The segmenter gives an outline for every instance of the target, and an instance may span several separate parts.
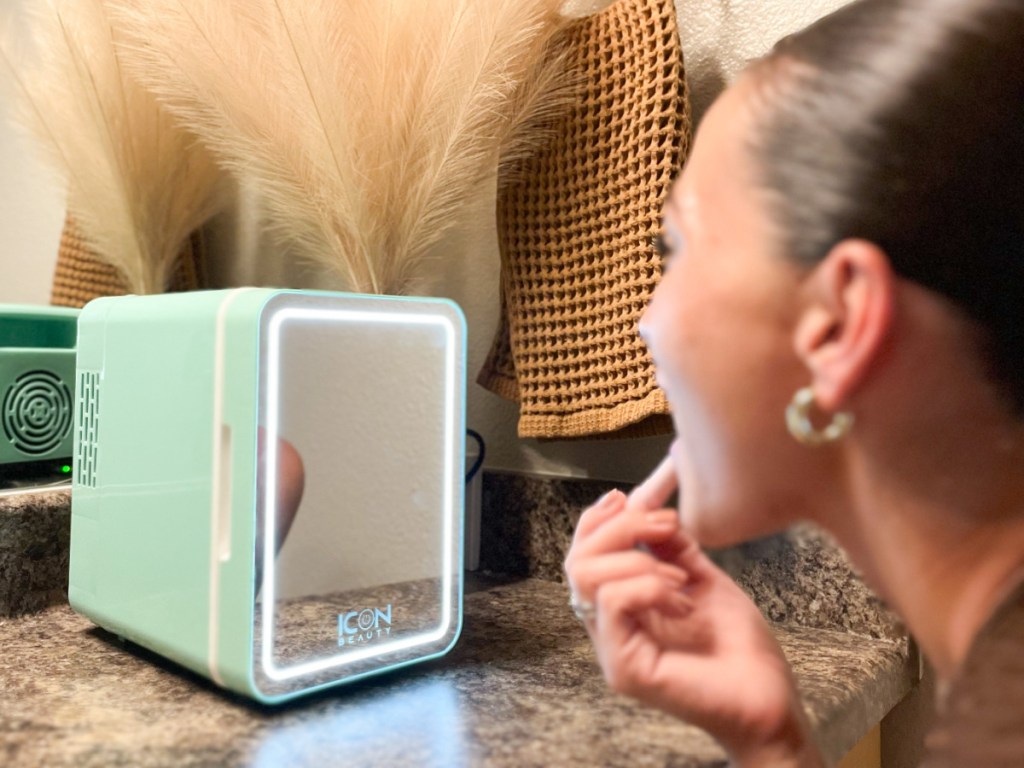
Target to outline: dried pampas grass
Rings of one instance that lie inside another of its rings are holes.
[[[103,0],[36,0],[31,6],[29,22],[34,45],[34,61],[17,67],[9,44],[2,56],[14,80],[17,118],[40,140],[54,166],[66,182],[68,211],[92,249],[121,273],[128,288],[134,293],[154,293],[166,290],[178,257],[189,235],[219,210],[225,175],[195,138],[179,129],[151,95],[126,75]]]
[[[410,293],[431,247],[455,224],[482,181],[496,172],[499,154],[514,162],[542,135],[543,119],[567,99],[561,58],[552,54],[552,42],[563,21],[558,0],[211,0],[110,0],[132,70],[236,174],[254,182],[260,191],[270,227],[283,239],[344,278],[352,290],[371,293]]]

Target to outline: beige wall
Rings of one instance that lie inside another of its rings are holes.
[[[10,100],[9,76],[5,68],[0,66],[0,182],[0,303],[46,303],[63,213],[63,206],[59,188],[55,181],[39,164],[27,139],[15,130],[9,118]],[[9,28],[12,35],[19,36],[21,11],[32,0],[0,0],[0,33]]]
[[[628,481],[640,479],[667,449],[667,438],[619,442],[599,441],[548,443],[518,439],[515,434],[516,408],[472,383],[485,356],[497,322],[497,250],[493,226],[493,182],[481,188],[477,207],[464,231],[456,233],[443,245],[446,267],[439,271],[433,292],[459,301],[469,319],[470,394],[468,424],[482,433],[488,441],[489,468]],[[745,61],[764,53],[777,38],[801,27],[846,1],[832,0],[677,0],[680,27],[696,113],[700,114]],[[46,303],[63,210],[59,188],[48,178],[5,120],[0,127],[0,302]],[[249,223],[244,215],[240,225],[229,227],[225,240],[242,246],[227,278],[234,282],[280,284],[290,270],[258,265],[275,264],[275,249],[256,244]],[[0,25],[15,18],[30,0],[0,0]],[[339,288],[331,279],[301,271],[301,285]],[[0,95],[0,114],[6,113],[8,102]]]

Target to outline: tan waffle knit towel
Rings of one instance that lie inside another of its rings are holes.
[[[574,24],[568,34],[570,66],[581,74],[583,83],[572,108],[556,127],[551,145],[530,159],[498,193],[498,230],[501,259],[502,324],[478,381],[485,388],[521,404],[518,432],[522,437],[561,438],[596,436],[641,436],[671,431],[666,400],[655,384],[651,362],[637,331],[638,320],[660,275],[660,260],[651,243],[659,230],[660,210],[670,184],[685,159],[691,133],[689,103],[673,0],[620,0],[604,12]]]
[[[68,216],[63,229],[51,291],[51,305],[80,308],[96,297],[123,295],[129,292],[119,272],[93,252],[72,219]],[[182,291],[195,290],[203,287],[202,272],[202,242],[200,234],[196,233],[190,239],[184,248],[170,287],[170,291]]]

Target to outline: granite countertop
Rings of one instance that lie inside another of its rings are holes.
[[[607,691],[583,629],[570,614],[563,585],[538,579],[517,580],[477,580],[467,589],[464,634],[454,651],[442,659],[341,688],[275,709],[249,703],[140,648],[123,644],[61,604],[21,618],[0,619],[0,764],[15,766],[207,766],[352,765],[437,767],[484,766],[724,766],[724,754],[705,733]],[[777,625],[778,638],[795,669],[822,746],[833,759],[842,755],[912,688],[915,674],[905,641],[872,638],[840,631]]]

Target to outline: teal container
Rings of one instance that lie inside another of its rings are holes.
[[[73,608],[103,627],[240,693],[270,703],[442,655],[454,645],[461,629],[465,405],[465,321],[457,305],[445,300],[257,289],[95,299],[83,309],[78,325],[76,425],[69,597]]]
[[[72,433],[75,371],[75,343],[78,310],[39,306],[1,305],[0,310],[0,478],[37,474],[48,468],[52,474],[59,475],[62,470],[70,472],[69,461],[72,455],[73,437]]]

